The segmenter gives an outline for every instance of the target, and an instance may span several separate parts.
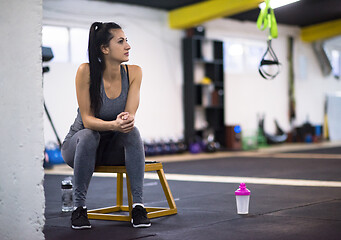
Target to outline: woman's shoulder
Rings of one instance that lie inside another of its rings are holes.
[[[128,65],[127,63],[128,70],[132,72],[133,73],[142,72],[142,68],[140,66],[136,65]]]
[[[89,84],[90,82],[90,68],[88,63],[82,63],[78,68],[76,78],[76,82],[83,84]]]
[[[141,82],[142,78],[142,68],[140,66],[136,65],[127,65],[128,69],[129,78],[130,82],[130,84],[134,81],[136,80],[140,82]]]
[[[90,68],[89,63],[83,63],[79,66],[78,71],[80,71],[82,73],[90,73]]]

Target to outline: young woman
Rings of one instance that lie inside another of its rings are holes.
[[[87,211],[85,202],[88,188],[94,169],[96,165],[125,165],[131,185],[133,199],[132,222],[134,227],[147,227],[151,225],[144,207],[142,198],[145,160],[143,144],[138,130],[134,125],[135,114],[138,108],[142,75],[141,67],[134,65],[121,65],[129,60],[129,54],[130,46],[124,33],[120,26],[113,22],[106,23],[94,22],[90,28],[88,49],[89,63],[80,64],[76,76],[76,89],[78,104],[78,114],[63,143],[61,151],[64,161],[74,169],[74,199],[75,209],[72,214],[71,221],[73,229],[91,228],[87,215]]]

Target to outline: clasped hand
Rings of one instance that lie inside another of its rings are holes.
[[[134,127],[134,115],[129,114],[129,112],[123,112],[119,114],[118,113],[116,120],[117,125],[117,129],[116,130],[123,133],[127,133],[131,131]]]

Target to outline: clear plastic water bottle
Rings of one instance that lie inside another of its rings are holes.
[[[73,203],[73,191],[72,178],[70,177],[66,177],[61,183],[62,204],[62,212],[68,212],[73,211],[74,208]]]

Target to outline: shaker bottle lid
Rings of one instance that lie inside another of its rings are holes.
[[[250,195],[250,192],[246,187],[245,183],[241,183],[239,187],[235,192],[235,195]]]
[[[61,188],[64,189],[72,189],[72,185],[68,184],[64,185],[62,183]]]

